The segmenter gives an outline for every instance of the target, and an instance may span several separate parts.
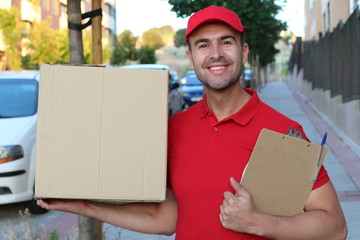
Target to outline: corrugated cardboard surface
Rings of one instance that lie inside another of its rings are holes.
[[[298,138],[278,133],[267,129],[263,129],[260,134],[245,172],[242,178],[241,183],[250,193],[257,208],[262,212],[275,215],[286,216],[292,216],[301,213],[309,196],[314,183],[313,180],[315,176],[316,169],[320,154],[321,146],[307,142]],[[321,157],[320,164],[322,164],[325,158],[328,148],[324,148]]]
[[[167,114],[168,72],[160,70],[143,70],[97,67],[54,65],[45,65],[41,65],[38,118],[35,198],[73,198],[116,201],[160,201],[165,199],[166,177],[167,138]]]

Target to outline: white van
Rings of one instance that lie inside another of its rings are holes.
[[[38,95],[39,75],[39,71],[5,71],[0,73],[0,204],[6,204],[20,202],[27,202],[26,205],[32,213],[42,213],[47,211],[39,207],[33,199],[34,194],[35,172],[35,155],[36,133],[37,109]]]

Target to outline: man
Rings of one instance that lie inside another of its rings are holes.
[[[346,223],[333,186],[328,177],[326,170],[322,167],[312,191],[302,213],[292,217],[273,216],[259,212],[254,205],[250,195],[239,183],[243,171],[247,163],[261,129],[266,128],[285,133],[292,127],[302,132],[300,125],[277,112],[260,101],[255,91],[241,88],[239,80],[248,55],[249,47],[244,41],[245,30],[239,18],[234,12],[220,7],[212,6],[195,13],[189,20],[186,35],[188,46],[188,58],[192,67],[203,84],[205,91],[204,99],[184,112],[176,115],[169,120],[168,163],[169,182],[166,201],[162,203],[139,203],[123,205],[115,205],[78,200],[72,201],[55,200],[51,201],[38,201],[39,205],[45,208],[66,211],[91,217],[125,228],[146,233],[171,234],[176,232],[176,240],[187,240],[204,239],[209,240],[230,239],[345,239],[347,234]]]

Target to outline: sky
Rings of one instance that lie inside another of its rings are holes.
[[[125,30],[131,30],[134,36],[141,36],[146,31],[152,28],[170,25],[174,28],[175,31],[182,28],[186,28],[188,18],[185,19],[177,18],[175,13],[171,11],[171,6],[167,0],[116,0],[117,20],[117,33],[118,35]],[[283,10],[278,16],[279,19],[288,23],[289,28],[293,31],[296,36],[304,36],[304,0],[288,0]]]

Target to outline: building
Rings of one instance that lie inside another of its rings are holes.
[[[324,35],[328,32],[332,32],[338,25],[340,21],[345,22],[354,10],[359,6],[360,0],[305,0],[305,40],[319,40],[320,36]]]
[[[9,9],[14,6],[18,8],[20,12],[20,19],[26,26],[24,30],[30,30],[33,22],[38,22],[50,19],[51,21],[50,27],[56,30],[60,29],[67,28],[68,24],[67,11],[67,0],[0,0],[0,9]],[[116,0],[102,0],[102,39],[103,45],[110,44],[115,34],[116,36]],[[1,29],[0,30],[0,70],[4,69],[4,58],[6,51],[2,38]],[[81,12],[83,13],[91,11],[91,0],[81,0]],[[91,30],[90,26],[85,30]]]

